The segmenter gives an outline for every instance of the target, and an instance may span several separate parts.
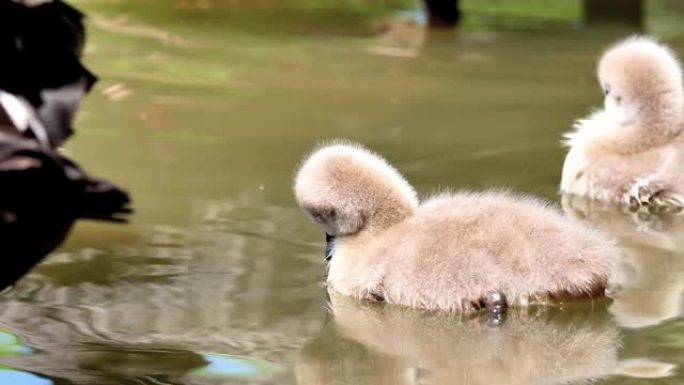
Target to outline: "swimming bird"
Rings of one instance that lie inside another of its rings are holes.
[[[682,71],[678,59],[670,49],[648,37],[631,37],[612,46],[603,54],[598,64],[597,76],[605,96],[603,108],[576,122],[573,131],[565,134],[565,142],[569,149],[563,168],[560,189],[562,193],[587,197],[593,199],[621,203],[632,206],[684,207],[684,151],[684,90],[682,84]]]
[[[360,299],[379,300],[411,307],[463,311],[485,308],[489,309],[594,297],[602,295],[617,253],[613,241],[601,234],[563,216],[545,202],[500,191],[445,193],[420,201],[415,191],[399,172],[378,155],[357,144],[335,143],[318,149],[305,159],[294,180],[294,192],[298,205],[324,228],[329,237],[333,237],[327,283],[332,290]]]

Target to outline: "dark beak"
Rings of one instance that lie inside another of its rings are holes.
[[[326,238],[325,257],[325,261],[329,261],[332,259],[333,253],[333,248],[334,244],[335,236],[326,233]]]

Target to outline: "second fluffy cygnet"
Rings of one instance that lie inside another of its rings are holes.
[[[358,145],[342,143],[321,147],[306,159],[296,175],[294,189],[297,203],[318,222],[334,240],[327,285],[339,293],[361,299],[380,300],[411,307],[465,311],[488,307],[490,299],[507,301],[506,305],[518,306],[602,295],[617,254],[614,243],[597,232],[566,218],[543,202],[529,197],[519,197],[503,192],[441,194],[419,203],[415,191],[395,169],[379,156]]]
[[[648,38],[642,37],[633,37],[620,42],[608,49],[598,63],[598,78],[605,95],[605,105],[603,109],[576,123],[574,131],[565,135],[570,149],[564,164],[560,192],[606,201],[617,202],[633,205],[650,205],[680,207],[684,206],[684,150],[684,90],[682,86],[682,72],[678,60],[668,48]]]

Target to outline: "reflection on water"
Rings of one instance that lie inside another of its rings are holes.
[[[590,383],[607,377],[615,371],[619,344],[617,328],[613,325],[602,303],[582,313],[555,309],[510,309],[502,326],[492,326],[482,317],[477,316],[465,318],[447,314],[410,310],[390,305],[364,304],[331,293],[332,320],[321,333],[303,348],[297,363],[297,377],[300,384],[347,384],[351,383],[372,384],[451,384],[455,381],[470,384],[541,384]]]
[[[218,354],[206,353],[202,356],[208,363],[201,368],[195,370],[188,375],[191,378],[207,379],[240,378],[246,379],[268,375],[277,370],[276,366],[266,361],[259,361],[247,359],[240,357]]]
[[[29,372],[25,372],[1,365],[0,366],[0,383],[5,384],[47,385],[53,384],[53,382],[47,379]],[[0,358],[14,357],[18,356],[27,355],[32,353],[32,349],[22,344],[16,336],[6,332],[0,331]]]
[[[558,141],[574,119],[600,103],[601,95],[593,77],[596,54],[623,31],[550,28],[547,32],[492,31],[474,24],[453,35],[428,37],[409,18],[394,19],[394,2],[285,1],[277,11],[266,11],[274,1],[145,1],[79,2],[90,18],[87,63],[102,79],[85,102],[76,122],[79,135],[66,147],[69,157],[128,188],[136,200],[136,215],[128,227],[77,222],[66,243],[0,299],[0,328],[32,350],[0,357],[0,364],[61,384],[182,384],[407,383],[483,381],[539,383],[544,375],[562,381],[646,384],[648,376],[679,382],[684,331],[677,301],[680,286],[674,272],[680,268],[677,226],[653,221],[654,230],[623,245],[637,249],[625,262],[620,281],[625,299],[573,306],[558,312],[511,314],[506,323],[494,329],[478,322],[388,309],[341,309],[326,326],[322,235],[293,204],[290,179],[301,156],[319,141],[346,136],[380,151],[407,174],[422,195],[438,185],[474,189],[499,185],[555,199],[564,153]],[[654,248],[650,265],[637,252],[648,247]],[[624,234],[642,233],[626,219]],[[670,42],[677,52],[684,48],[684,40],[673,38]]]
[[[263,383],[286,378],[288,371],[275,363],[283,361],[300,346],[309,334],[317,330],[324,299],[317,296],[319,289],[316,277],[320,275],[318,257],[313,264],[302,250],[308,247],[287,240],[295,232],[285,229],[291,210],[265,206],[258,210],[247,210],[241,201],[196,201],[190,225],[185,229],[169,226],[150,226],[140,234],[140,238],[109,252],[86,248],[54,255],[3,297],[0,312],[0,324],[18,334],[35,350],[34,354],[1,360],[15,368],[34,371],[75,383],[120,384],[151,378],[172,383],[205,383],[224,379],[249,378]],[[299,266],[299,274],[278,275],[287,266]],[[281,252],[287,252],[287,260],[274,263],[273,257]]]
[[[36,375],[31,373],[0,367],[0,382],[10,384],[35,385],[51,385],[54,383],[49,380]]]
[[[667,213],[650,213],[646,210],[632,211],[611,204],[587,201],[579,198],[567,196],[563,200],[563,207],[568,214],[604,231],[617,238],[622,251],[622,257],[608,291],[613,299],[610,309],[619,324],[627,328],[642,328],[656,325],[682,316],[682,293],[684,293],[684,217]]]
[[[567,214],[606,232],[616,238],[622,251],[622,257],[607,292],[613,301],[608,309],[618,324],[627,329],[643,330],[681,318],[684,287],[684,216],[665,212],[652,212],[645,208],[632,210],[612,204],[588,201],[577,197],[564,196],[562,203]],[[620,366],[618,373],[637,378],[653,378],[672,377],[682,363],[679,357],[667,357],[682,346],[663,343],[662,339],[679,340],[680,331],[669,326],[649,332],[629,331],[625,333],[626,356],[630,356],[630,348],[641,346],[636,351],[643,352],[643,346],[653,344],[648,338],[655,334],[655,344],[661,357],[627,358]],[[671,325],[679,325],[680,321]]]
[[[30,353],[32,351],[29,347],[25,346],[20,343],[18,338],[12,334],[0,331],[0,356],[11,356]]]

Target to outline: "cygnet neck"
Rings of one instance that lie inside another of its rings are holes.
[[[400,223],[415,213],[415,206],[410,202],[394,202],[388,202],[370,214],[368,219],[367,217],[367,226],[362,230],[370,235],[377,234],[384,231],[397,224]]]
[[[653,99],[638,108],[635,119],[623,123],[618,136],[613,138],[614,146],[623,154],[633,154],[649,150],[669,143],[680,135],[684,127],[684,103],[679,95],[655,102]]]

